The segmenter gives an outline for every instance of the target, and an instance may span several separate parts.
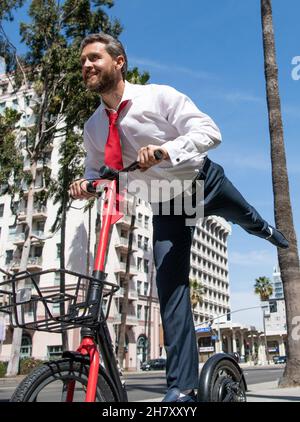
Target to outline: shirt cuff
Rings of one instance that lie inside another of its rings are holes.
[[[193,143],[187,140],[182,137],[180,137],[172,141],[168,141],[162,145],[166,150],[168,152],[169,158],[173,167],[178,165],[197,156],[206,152],[210,148],[206,148],[206,150],[200,151],[194,147]]]

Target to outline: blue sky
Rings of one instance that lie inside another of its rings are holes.
[[[110,17],[119,19],[124,27],[120,38],[126,48],[130,67],[138,66],[140,70],[148,70],[151,76],[150,82],[170,85],[190,96],[200,109],[210,115],[217,123],[222,133],[223,142],[219,148],[209,153],[211,159],[224,166],[226,174],[251,204],[255,206],[262,216],[273,224],[274,220],[270,157],[270,147],[266,104],[259,0],[183,0],[115,0],[115,6],[107,11]],[[300,56],[299,31],[300,2],[296,0],[273,0],[273,14],[275,31],[287,159],[295,226],[298,238],[300,233],[300,189],[298,181],[300,174],[298,137],[300,126],[300,81],[292,80],[292,57]],[[253,293],[254,279],[260,276],[271,276],[273,267],[277,261],[276,248],[267,242],[246,233],[239,226],[234,226],[228,244],[232,310],[258,305],[258,300]],[[257,310],[234,314],[234,320],[261,327],[261,313]],[[13,42],[18,43],[17,24],[18,19],[26,19],[26,12],[19,12],[15,23],[5,26]]]

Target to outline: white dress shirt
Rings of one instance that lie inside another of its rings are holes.
[[[137,153],[140,148],[150,144],[164,147],[168,152],[170,159],[165,160],[143,172],[137,171],[128,174],[128,186],[134,180],[134,189],[127,190],[137,193],[136,183],[139,179],[143,186],[148,185],[154,181],[184,182],[193,180],[198,172],[202,168],[203,162],[208,150],[214,148],[221,143],[221,135],[219,129],[209,116],[201,112],[187,96],[168,86],[151,84],[145,85],[132,84],[126,81],[123,96],[121,101],[130,100],[120,114],[117,123],[121,141],[124,167],[128,165],[137,159]],[[87,154],[85,164],[85,178],[91,179],[98,177],[98,170],[104,163],[104,150],[108,134],[108,118],[102,102],[86,123],[84,129],[84,143]],[[150,200],[149,195],[142,194],[143,199]]]

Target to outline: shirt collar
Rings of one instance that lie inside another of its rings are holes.
[[[122,98],[120,104],[124,101],[129,101],[129,103],[131,103],[133,99],[140,95],[141,95],[140,85],[134,84],[132,84],[127,81],[125,81],[125,86]],[[101,105],[100,103],[99,110],[100,112],[104,112],[106,108],[111,111],[101,99]]]

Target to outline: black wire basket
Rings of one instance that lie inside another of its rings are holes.
[[[55,270],[49,270],[33,273],[25,272],[17,273],[12,277],[0,283],[0,311],[9,315],[11,326],[33,330],[60,333],[66,330],[82,326],[94,328],[108,318],[113,295],[120,287],[105,280],[99,280],[89,276],[67,270],[57,269]],[[51,278],[51,273],[55,273],[56,279],[60,280],[61,274],[65,278],[64,289],[61,289],[60,285],[53,285],[53,283],[40,283],[41,277],[47,275]],[[90,293],[95,291],[96,285],[97,295]],[[104,311],[104,298],[107,298]]]

